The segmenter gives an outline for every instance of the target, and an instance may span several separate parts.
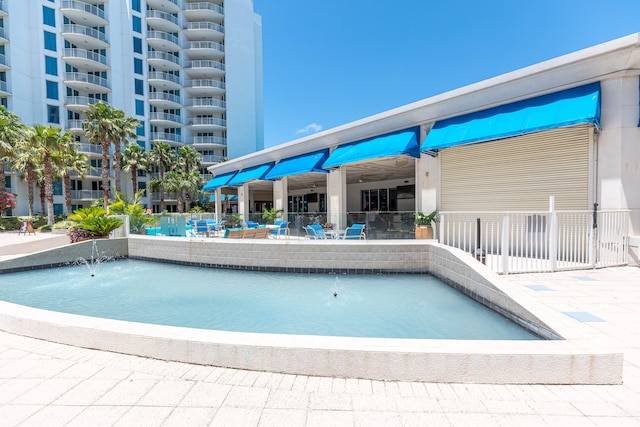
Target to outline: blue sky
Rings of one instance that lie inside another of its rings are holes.
[[[547,0],[525,1],[503,0],[398,0],[394,1],[364,0],[255,0],[254,9],[263,19],[263,39],[265,148],[286,142],[543,61],[640,31],[640,0]]]

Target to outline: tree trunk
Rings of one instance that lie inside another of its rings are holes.
[[[0,193],[2,193],[6,192],[6,176],[5,171],[4,162],[1,158],[0,161]],[[4,216],[6,212],[6,208],[0,207],[0,216]]]
[[[31,164],[27,168],[27,178],[28,194],[29,216],[34,216],[34,191],[33,186],[36,180],[35,173]]]
[[[46,153],[44,157],[44,162],[45,195],[47,206],[47,214],[48,220],[47,224],[51,225],[55,224],[53,201],[53,169],[51,161],[50,154]]]
[[[191,195],[189,191],[187,191],[185,195],[185,209],[188,213],[191,209]]]
[[[161,166],[159,175],[160,179],[160,184],[159,188],[160,194],[160,212],[164,212],[165,208],[165,203],[164,196],[165,198],[163,182],[164,180],[164,167]]]
[[[70,173],[66,172],[64,176],[65,198],[67,213],[68,214],[72,213],[72,200],[71,195],[70,180]]]
[[[132,185],[132,189],[134,195],[137,191],[137,167],[133,166],[131,167],[131,171],[132,177],[131,175]]]
[[[101,142],[102,150],[102,165],[101,172],[103,196],[103,206],[108,215],[109,186],[108,166],[108,151],[109,145],[108,141],[104,140]]]
[[[178,202],[178,213],[180,214],[184,213],[182,191],[179,191],[177,196]]]
[[[114,163],[115,185],[115,189],[117,193],[122,193],[121,188],[121,148],[120,143],[118,140],[115,144],[114,151]],[[134,191],[135,193],[135,188]]]
[[[45,217],[46,213],[45,202],[45,191],[44,180],[40,185],[40,200],[41,208],[40,215]]]

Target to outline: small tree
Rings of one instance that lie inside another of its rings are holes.
[[[7,209],[12,209],[16,207],[15,194],[10,193],[3,191],[4,192],[0,192],[0,217]]]

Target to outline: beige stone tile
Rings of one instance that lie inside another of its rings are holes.
[[[216,408],[222,406],[222,405],[232,387],[228,385],[202,382],[198,382],[189,390],[180,403],[180,406],[197,407],[209,407]]]
[[[269,395],[269,389],[260,389],[238,386],[232,387],[223,403],[223,407],[246,408],[257,408],[262,409],[264,407]]]
[[[175,406],[179,404],[194,385],[196,383],[189,381],[184,381],[164,380],[156,383],[137,403],[138,405],[151,406]]]
[[[298,426],[302,427],[306,425],[307,414],[305,410],[299,409],[287,409],[267,408],[263,410],[258,423],[258,426],[263,427],[279,427],[281,426],[294,427]]]
[[[135,406],[129,409],[114,425],[114,427],[145,426],[161,426],[174,409],[171,407]]]
[[[354,426],[355,422],[353,414],[351,411],[323,410],[312,410],[307,412],[307,420],[306,427],[315,427],[338,426],[345,427]]]
[[[263,409],[253,408],[227,407],[221,407],[216,413],[211,426],[222,427],[253,426],[257,426]]]
[[[113,426],[130,408],[127,406],[91,406],[87,407],[64,427],[84,427],[88,426],[97,427],[103,427]]]
[[[183,427],[187,426],[191,427],[206,426],[210,426],[218,408],[203,408],[179,407],[174,409],[168,417],[162,423],[163,427]]]

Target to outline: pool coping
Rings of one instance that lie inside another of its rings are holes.
[[[437,382],[512,384],[621,384],[623,354],[604,351],[575,320],[542,306],[526,296],[524,290],[508,286],[501,278],[463,252],[432,242],[409,243],[398,241],[382,245],[403,246],[405,251],[413,249],[424,257],[432,273],[468,289],[462,277],[477,276],[471,282],[480,282],[480,288],[472,291],[490,299],[497,297],[513,302],[516,313],[536,313],[530,316],[524,315],[529,322],[532,318],[565,339],[540,341],[450,340],[363,338],[265,334],[218,331],[144,324],[46,311],[0,301],[0,329],[13,333],[81,347],[138,355],[157,359],[251,370],[334,377]],[[365,255],[379,250],[381,244],[345,242]],[[313,242],[286,242],[293,251],[312,251]],[[128,256],[145,258],[133,249],[131,237],[127,241]],[[167,251],[169,240],[161,246],[177,261],[180,257],[177,250]],[[268,241],[260,244],[280,245],[284,242]],[[205,242],[205,246],[218,244],[222,242]],[[239,242],[245,245],[253,245],[257,242]],[[176,243],[177,247],[186,244],[183,240]],[[415,267],[415,259],[408,262]]]

